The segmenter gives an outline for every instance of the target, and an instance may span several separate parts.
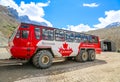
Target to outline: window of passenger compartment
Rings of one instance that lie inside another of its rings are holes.
[[[40,39],[40,28],[35,28],[35,35],[36,39]]]
[[[64,31],[65,30],[61,30],[57,29],[55,31],[55,40],[58,41],[64,41],[65,40]]]
[[[73,42],[74,41],[75,33],[71,32],[66,32],[66,41],[69,42]]]
[[[81,34],[79,33],[75,33],[75,42],[79,43],[81,40]]]
[[[96,36],[92,36],[92,42],[94,43],[98,43],[98,38]]]
[[[42,30],[42,36],[43,40],[54,40],[54,30],[45,28],[43,29]]]
[[[95,36],[89,35],[89,42],[92,43],[98,43],[98,38]]]

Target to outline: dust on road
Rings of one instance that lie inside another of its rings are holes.
[[[0,67],[0,82],[15,82],[13,81],[20,82],[120,82],[120,53],[110,52],[106,52],[99,55],[97,55],[97,59],[93,62],[77,63],[79,62],[71,61],[67,61],[59,63],[56,63],[52,65],[53,66],[47,69],[37,69],[29,64],[27,64],[20,66],[4,66]]]

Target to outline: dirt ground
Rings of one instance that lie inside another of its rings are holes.
[[[7,51],[5,47],[0,47],[0,59],[9,59],[11,56],[11,54]]]
[[[100,55],[97,55],[96,60],[92,62],[79,63],[71,60],[72,61],[67,61],[59,63],[54,63],[50,68],[46,69],[37,69],[30,64],[28,63],[21,66],[17,65],[18,66],[0,66],[0,82],[120,82],[120,53],[112,52],[104,52]]]

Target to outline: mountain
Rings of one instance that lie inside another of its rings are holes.
[[[7,7],[0,5],[0,31],[4,36],[8,38],[13,31],[20,23],[21,22],[34,24],[39,25],[47,26],[48,25],[44,22],[37,22],[29,19],[29,17],[27,15],[19,16],[17,10],[13,8],[9,7]]]
[[[9,7],[7,7],[10,14],[10,16],[11,16],[17,20],[17,21],[21,22],[34,24],[39,25],[47,26],[48,25],[44,22],[37,22],[29,19],[29,17],[27,15],[19,16],[17,10],[13,8]]]
[[[114,22],[110,24],[105,27],[106,28],[111,28],[120,27],[120,22]]]
[[[28,16],[24,15],[25,16],[18,16],[18,12],[14,9],[13,8],[5,7],[0,5],[0,45],[6,43],[7,43],[7,39],[5,38],[8,38],[14,30],[20,23],[22,21],[23,23],[23,21],[25,22],[34,23],[38,24],[38,23],[39,22],[37,22],[30,20]],[[116,22],[109,24],[109,25],[102,29],[95,30],[87,32],[87,34],[91,34],[96,35],[100,37],[100,39],[107,39],[113,41],[115,44],[117,49],[120,49],[120,22]],[[39,23],[40,25],[41,24],[46,25],[46,23],[42,22],[43,23]]]
[[[99,36],[100,40],[108,40],[114,43],[114,46],[112,47],[116,47],[113,49],[118,50],[120,49],[120,26],[115,27],[113,28],[114,27],[100,29],[87,32],[87,34],[90,34]]]
[[[0,4],[0,31],[4,36],[5,37],[9,37],[13,30],[17,27],[20,22],[16,21],[16,19],[11,16],[9,15],[11,15],[8,10],[7,7],[1,6]]]
[[[47,24],[43,22],[38,22],[30,20],[28,16],[27,15],[21,16],[19,16],[17,11],[15,9],[8,7],[7,7],[0,5],[0,46],[3,44],[7,44],[7,40],[8,38],[11,34],[16,28],[20,23],[21,22],[30,23],[34,24],[47,26]]]
[[[19,23],[20,22],[16,21],[17,20],[12,17],[12,15],[11,17],[9,12],[7,8],[8,7],[1,6],[0,4],[0,46],[4,46],[7,45],[7,39],[11,34],[16,27],[17,27]]]

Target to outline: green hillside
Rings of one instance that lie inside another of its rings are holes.
[[[0,5],[0,31],[7,39],[9,37],[12,32],[18,25],[18,23],[12,16],[8,11],[7,8]]]

